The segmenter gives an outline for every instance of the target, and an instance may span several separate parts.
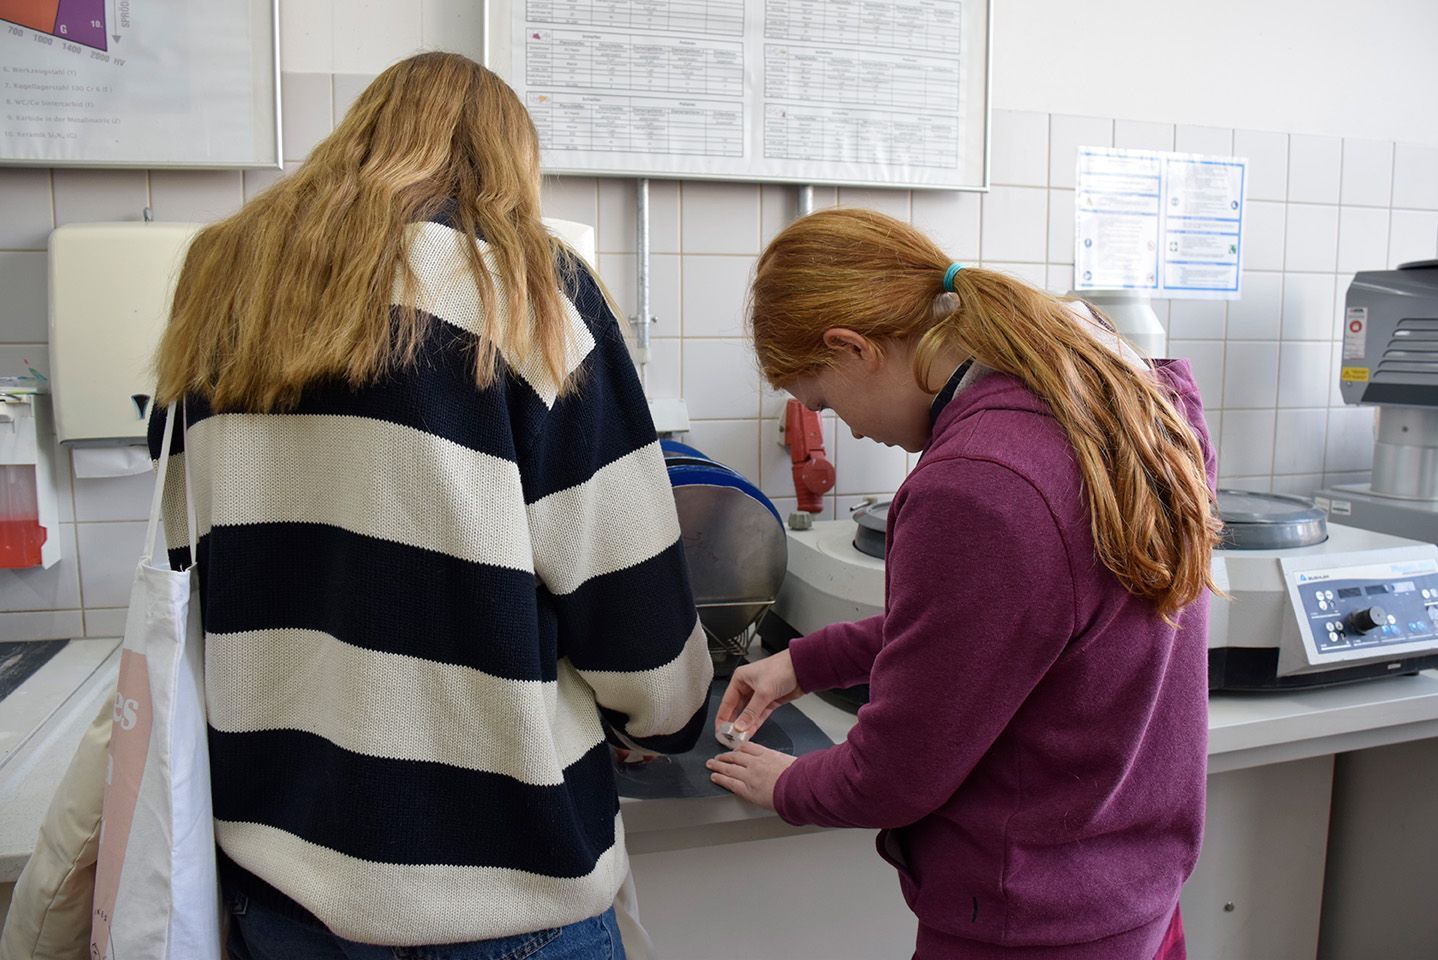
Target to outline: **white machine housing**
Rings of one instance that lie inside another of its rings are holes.
[[[1403,658],[1438,651],[1438,548],[1431,544],[1330,523],[1327,541],[1317,546],[1276,550],[1223,550],[1213,553],[1214,581],[1230,596],[1213,598],[1210,608],[1209,648],[1278,648],[1277,676],[1284,677],[1376,664],[1400,669]],[[1348,619],[1372,607],[1381,606],[1393,621],[1361,634],[1347,624]]]
[[[1211,663],[1216,650],[1277,652],[1276,678],[1306,676],[1321,683],[1323,673],[1367,666],[1375,676],[1387,670],[1408,671],[1415,656],[1438,655],[1438,545],[1329,523],[1327,542],[1311,547],[1276,550],[1219,550],[1212,557],[1214,582],[1229,595],[1211,600],[1208,644]],[[789,571],[775,604],[773,614],[802,636],[834,622],[860,619],[882,612],[884,603],[884,563],[853,548],[855,523],[847,520],[815,522],[811,531],[789,531]],[[1368,633],[1328,627],[1373,606],[1382,606],[1394,620]],[[1340,597],[1339,590],[1359,593]]]

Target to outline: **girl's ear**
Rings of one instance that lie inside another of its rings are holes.
[[[882,360],[882,352],[874,341],[852,330],[845,328],[831,328],[825,331],[823,339],[826,346],[844,356],[859,360],[870,366],[877,366]]]

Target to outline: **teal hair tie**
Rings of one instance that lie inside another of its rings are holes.
[[[943,280],[943,289],[947,292],[954,292],[954,288],[953,283],[955,275],[962,269],[962,265],[958,263],[951,263],[945,273]]]

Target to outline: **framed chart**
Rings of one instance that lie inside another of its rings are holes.
[[[0,164],[102,167],[175,167],[208,168],[273,167],[280,166],[277,0],[0,0],[0,90],[4,99],[0,120]]]
[[[489,64],[519,92],[539,128],[547,173],[729,179],[948,189],[987,189],[991,0],[491,0],[487,19]]]

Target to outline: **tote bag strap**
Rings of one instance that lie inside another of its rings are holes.
[[[156,469],[155,483],[142,560],[153,565],[154,551],[158,528],[163,512],[163,503],[173,436],[175,431],[175,416],[178,411],[184,421],[179,428],[187,430],[187,412],[181,401],[173,401],[167,409],[159,460]],[[189,479],[189,456],[183,465],[187,528],[192,565],[197,561],[197,531],[192,489]]]

